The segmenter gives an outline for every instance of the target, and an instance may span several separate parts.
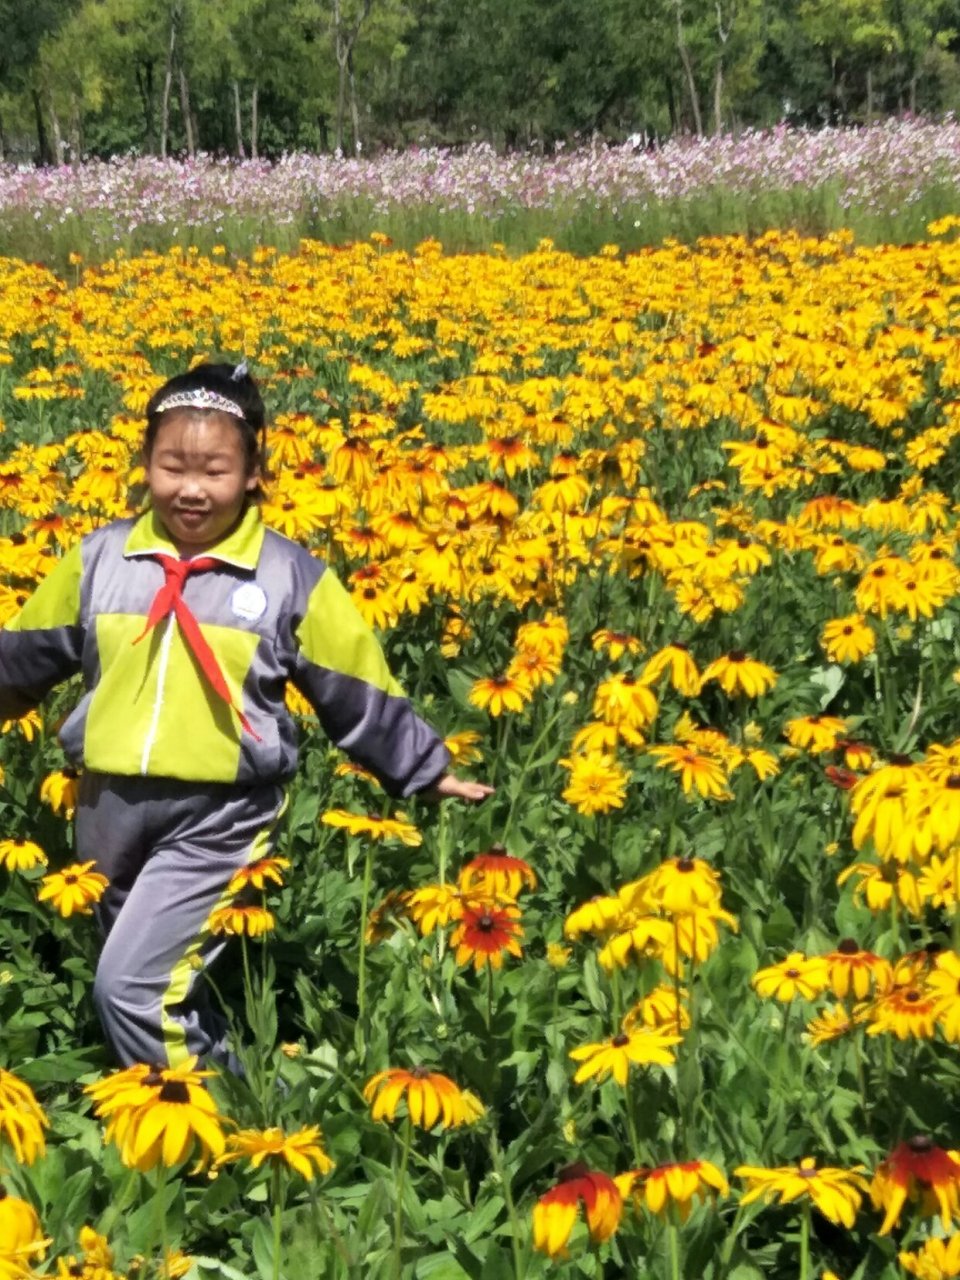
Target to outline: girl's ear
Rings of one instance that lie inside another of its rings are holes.
[[[251,493],[257,489],[261,482],[261,472],[259,467],[256,467],[248,476],[245,483],[245,488],[246,492]]]

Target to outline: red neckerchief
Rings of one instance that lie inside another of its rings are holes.
[[[214,692],[236,712],[243,728],[257,741],[261,741],[241,708],[234,703],[222,671],[212,650],[203,635],[197,619],[182,597],[183,586],[187,575],[210,570],[218,566],[219,561],[212,557],[198,557],[186,560],[160,553],[154,553],[151,558],[159,562],[164,572],[165,580],[152,601],[143,632],[132,643],[139,643],[153,627],[172,612],[175,616],[187,646]]]

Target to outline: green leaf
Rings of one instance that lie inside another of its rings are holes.
[[[258,1219],[254,1227],[251,1244],[253,1259],[262,1280],[271,1280],[274,1269],[274,1245],[271,1225],[265,1219]]]

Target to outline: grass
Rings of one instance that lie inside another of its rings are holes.
[[[912,243],[926,238],[926,223],[960,208],[960,192],[948,185],[933,185],[906,208],[878,210],[863,206],[843,207],[838,184],[824,183],[820,187],[742,194],[718,186],[693,197],[622,206],[608,201],[590,209],[581,201],[558,202],[543,209],[510,209],[492,214],[442,210],[431,204],[397,206],[384,213],[370,200],[346,199],[319,211],[304,209],[292,223],[279,224],[266,217],[231,215],[201,227],[143,225],[129,232],[120,231],[108,214],[71,215],[61,223],[47,225],[26,211],[0,213],[0,237],[5,255],[38,262],[64,272],[73,253],[90,263],[103,262],[120,250],[129,255],[181,246],[207,253],[219,245],[232,257],[245,257],[258,245],[269,244],[282,253],[295,252],[301,239],[308,238],[336,245],[368,239],[372,232],[383,232],[401,249],[410,250],[427,238],[437,238],[449,252],[482,252],[500,244],[511,255],[532,251],[541,239],[550,238],[558,248],[585,257],[612,243],[626,253],[662,243],[669,237],[689,244],[705,236],[740,235],[750,238],[775,228],[792,228],[817,237],[846,227],[864,245]]]

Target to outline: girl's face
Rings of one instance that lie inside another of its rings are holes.
[[[146,478],[155,510],[181,554],[197,554],[212,546],[233,528],[242,513],[248,495],[256,489],[260,478],[257,468],[250,472],[241,432],[227,414],[185,409],[167,413],[157,431],[151,452],[146,459]]]

